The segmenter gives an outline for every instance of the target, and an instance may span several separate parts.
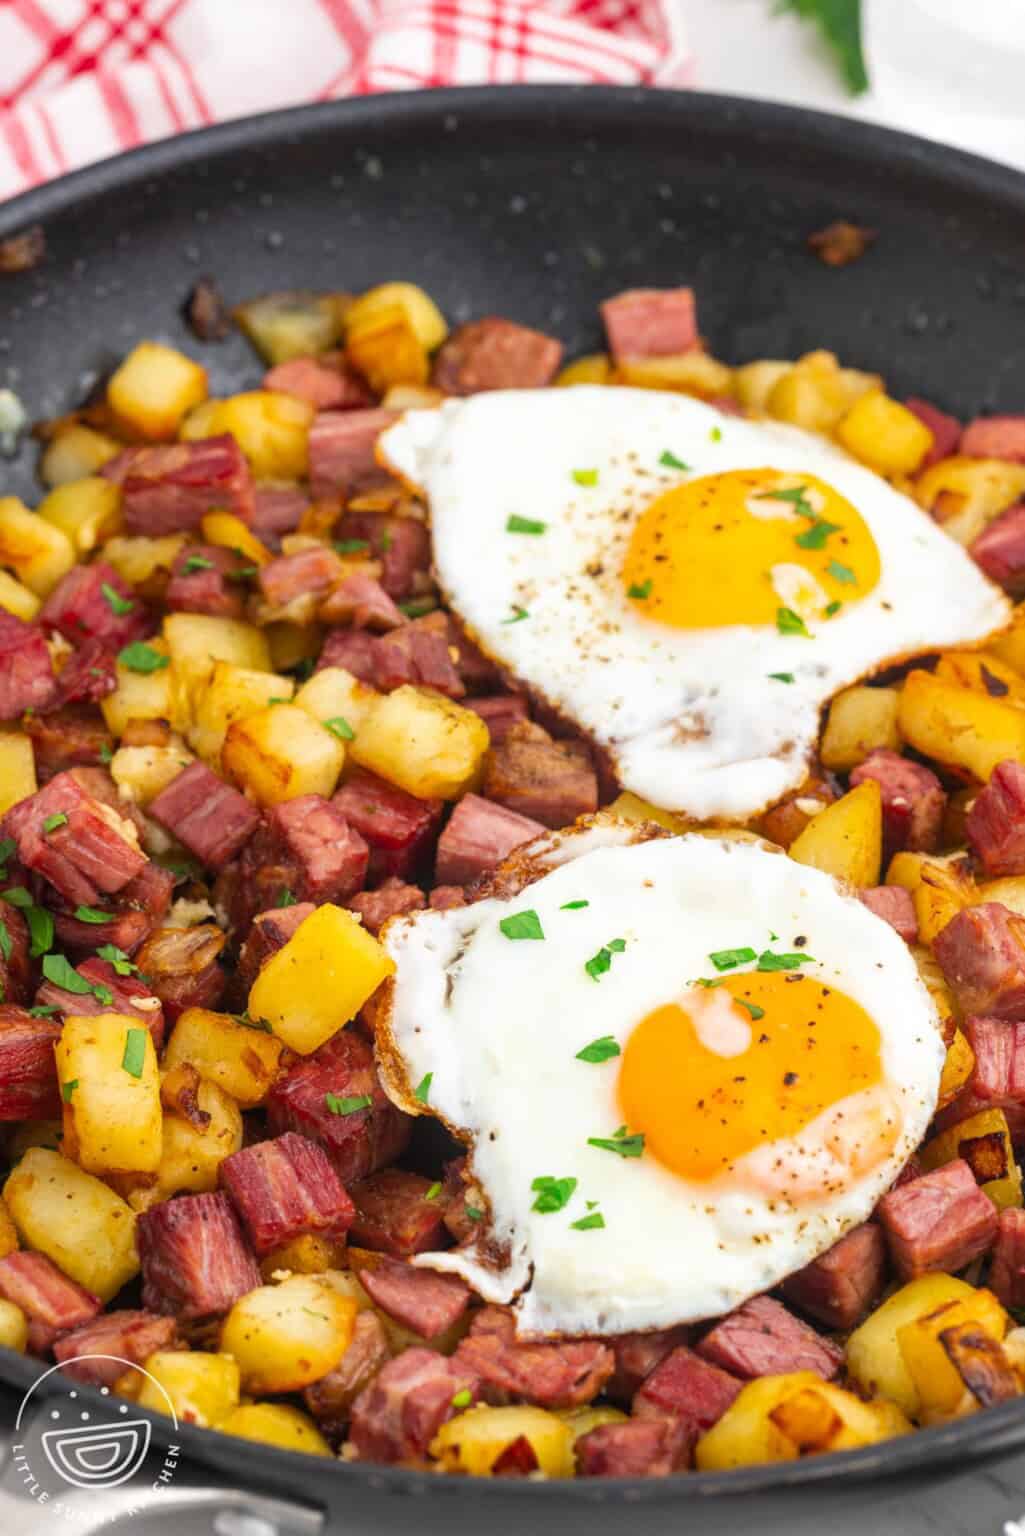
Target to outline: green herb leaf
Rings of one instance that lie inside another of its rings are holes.
[[[428,1202],[434,1201],[442,1191],[442,1185],[440,1182],[435,1182],[430,1187],[424,1196],[424,1200]]]
[[[355,731],[344,717],[338,716],[323,721],[324,726],[342,741],[352,741],[355,737]]]
[[[531,1188],[537,1197],[531,1209],[536,1212],[546,1214],[558,1212],[568,1204],[577,1186],[577,1179],[573,1177],[556,1178],[549,1176],[539,1176],[532,1181]]]
[[[325,1104],[329,1112],[337,1116],[347,1116],[372,1106],[372,1099],[371,1095],[340,1096],[327,1092],[324,1097]]]
[[[433,1072],[428,1072],[422,1079],[414,1091],[414,1096],[418,1102],[425,1104],[428,1103],[429,1095],[433,1079]]]
[[[578,485],[585,487],[593,487],[597,485],[599,480],[599,471],[595,468],[589,469],[575,469],[571,472],[573,481]]]
[[[132,612],[135,606],[133,602],[122,597],[110,583],[103,582],[100,591],[114,615],[123,616]]]
[[[813,963],[813,957],[802,951],[798,952],[778,953],[766,950],[758,958],[757,970],[761,972],[775,972],[793,970],[805,963]]]
[[[561,905],[560,910],[566,910],[570,911],[583,909],[589,907],[589,901],[582,899],[577,899]]]
[[[382,553],[387,553],[392,548],[393,540],[392,534],[387,530],[380,535],[379,542],[379,548]]]
[[[61,1011],[57,1005],[35,1005],[28,1010],[31,1017],[48,1018]]]
[[[664,467],[676,470],[682,472],[689,472],[691,466],[680,459],[669,450],[664,450],[659,457],[659,464]]]
[[[753,1020],[761,1019],[765,1015],[765,1010],[758,1005],[751,1002],[743,998],[735,997],[734,1001],[744,1008],[750,1015]]]
[[[90,989],[92,993],[101,1004],[105,1007],[110,1006],[113,1001],[113,995],[110,989],[105,985],[101,983],[97,983],[92,985]]]
[[[61,1086],[61,1092],[63,1103],[70,1103],[74,1092],[79,1087],[79,1080],[76,1078],[63,1082]]]
[[[517,514],[513,514],[508,517],[505,530],[510,533],[536,535],[544,534],[547,526],[546,522],[526,518]]]
[[[689,985],[701,987],[705,989],[711,989],[716,988],[722,985],[725,978],[720,977],[716,978],[696,978],[691,981]]]
[[[196,571],[214,569],[214,563],[206,557],[199,554],[191,554],[182,565],[182,574],[190,574]]]
[[[0,920],[0,952],[5,962],[9,962],[13,951],[13,942],[6,924],[1,918]]]
[[[756,951],[749,947],[741,947],[710,953],[709,958],[716,970],[722,972],[732,970],[743,964],[748,963],[756,959]]]
[[[0,841],[0,864],[6,864],[17,851],[17,845],[14,839],[10,838],[5,838]]]
[[[571,1223],[571,1229],[581,1231],[603,1229],[606,1225],[602,1214],[598,1211],[592,1211],[591,1213]]]
[[[645,1140],[643,1133],[628,1135],[625,1126],[621,1126],[614,1134],[612,1138],[588,1138],[587,1145],[612,1152],[624,1158],[639,1158],[643,1155]]]
[[[286,887],[282,887],[278,894],[276,902],[276,908],[281,909],[288,908],[297,904],[296,896]]]
[[[432,597],[427,596],[420,598],[397,603],[399,609],[408,619],[416,619],[434,611],[438,605],[436,599]]]
[[[102,924],[113,920],[116,914],[107,912],[80,904],[75,910],[73,915],[77,919],[89,924]]]
[[[817,515],[813,506],[807,498],[807,488],[804,484],[799,486],[773,490],[757,493],[756,499],[763,499],[777,501],[791,504],[798,514],[814,520]]]
[[[483,1219],[484,1213],[481,1209],[465,1204],[464,1209],[466,1216],[471,1222],[478,1223]]]
[[[844,584],[856,584],[857,578],[852,569],[834,559],[830,561],[827,567],[827,573],[836,580]]]
[[[17,886],[0,891],[0,898],[13,907],[25,910],[34,904],[30,893],[24,886]]]
[[[118,662],[132,672],[143,674],[150,674],[169,667],[169,657],[160,653],[150,645],[140,641],[136,641],[124,647],[118,654]]]
[[[510,625],[521,621],[529,617],[528,609],[514,603],[512,606],[512,616],[500,622],[504,625]]]
[[[232,1015],[240,1025],[261,1032],[271,1034],[273,1032],[269,1021],[262,1017],[254,1018],[249,1015],[248,1010],[238,1015]]]
[[[842,607],[842,603],[838,600],[834,600],[827,605],[824,611],[827,617],[833,617]]]
[[[789,684],[793,684],[795,680],[794,674],[787,672],[780,672],[767,675],[770,680],[775,680],[782,683]]]
[[[136,1079],[141,1078],[145,1061],[146,1047],[148,1032],[145,1028],[132,1027],[127,1030],[121,1066],[124,1071]]]
[[[48,954],[42,960],[42,970],[44,977],[58,987],[77,995],[87,995],[93,992],[93,986],[73,968],[65,956],[60,954]]]
[[[43,831],[48,834],[60,827],[67,824],[68,818],[65,813],[59,812],[46,817],[43,822]]]
[[[653,583],[652,579],[649,578],[642,583],[638,584],[632,584],[628,589],[627,595],[630,599],[641,600],[647,599],[651,594]]]
[[[500,920],[499,927],[505,937],[511,940],[544,940],[545,936],[537,911],[528,909]]]
[[[368,541],[354,538],[335,541],[333,546],[336,552],[341,555],[345,555],[368,552],[371,546]]]
[[[810,638],[809,632],[803,619],[791,609],[786,607],[777,608],[776,621],[777,629],[783,635],[795,635]]]
[[[606,1035],[595,1039],[577,1053],[575,1059],[592,1064],[600,1064],[621,1055],[621,1048],[612,1035]]]
[[[832,534],[841,531],[841,526],[831,523],[827,519],[817,518],[810,526],[795,537],[795,542],[799,547],[809,550],[820,550],[824,548],[827,540]]]
[[[227,580],[240,583],[247,581],[258,573],[259,567],[254,564],[246,564],[225,573]],[[241,555],[243,551],[235,550],[237,554]]]
[[[623,939],[615,939],[610,941],[585,963],[585,971],[596,981],[611,969],[612,954],[624,952],[626,945]]]
[[[779,0],[779,9],[793,12],[801,18],[816,25],[835,53],[847,87],[852,94],[860,94],[868,88],[869,82],[861,41],[861,17],[860,0]]]
[[[107,742],[103,742],[99,749],[99,756],[102,764],[108,765],[112,762],[113,754],[111,747]]]
[[[36,905],[32,905],[25,909],[25,916],[31,940],[30,957],[36,958],[46,953],[52,946],[54,939],[54,921],[52,915],[45,909]]]
[[[721,441],[723,436],[721,428],[715,425],[710,431],[709,436],[711,441],[717,443]]]
[[[463,1388],[452,1396],[451,1405],[458,1409],[466,1408],[472,1403],[472,1393],[470,1388]]]
[[[118,946],[111,944],[106,944],[99,947],[97,951],[98,956],[111,964],[117,975],[127,976],[138,972],[138,968]]]

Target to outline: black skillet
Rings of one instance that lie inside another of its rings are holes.
[[[256,382],[260,365],[241,338],[200,349],[179,318],[179,304],[199,273],[213,273],[231,301],[280,287],[359,288],[396,276],[421,282],[454,322],[493,311],[559,334],[571,355],[600,345],[597,303],[625,286],[692,283],[698,291],[701,330],[714,354],[736,362],[829,347],[850,364],[884,373],[894,393],[918,393],[963,414],[1025,406],[1025,179],[990,163],[873,127],[772,105],[692,94],[553,87],[393,95],[275,114],[193,134],[98,165],[0,207],[0,238],[38,221],[46,228],[49,255],[38,271],[0,281],[0,385],[12,383],[35,418],[68,409],[137,338],[157,336],[202,352],[216,393]],[[645,1504],[644,1528],[701,1531],[837,1528],[843,1509],[860,1508],[863,1529],[881,1492],[901,1496],[983,1461],[1025,1448],[1025,1403],[1015,1403],[954,1425],[844,1456],[659,1482],[469,1484],[424,1474],[302,1458],[187,1428],[176,1435],[193,1469],[206,1466],[218,1487],[262,1491],[330,1510],[338,1529],[465,1529],[622,1529],[631,1501]],[[864,260],[841,271],[828,269],[806,251],[806,235],[839,216],[875,227],[880,237]],[[0,1436],[37,1368],[0,1350],[0,1380],[12,1411],[0,1420]],[[0,491],[38,499],[32,452],[0,467]]]

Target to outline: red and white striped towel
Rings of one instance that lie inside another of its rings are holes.
[[[0,200],[68,170],[148,141],[245,114],[361,93],[447,85],[563,82],[676,86],[688,83],[689,61],[680,18],[680,0],[309,0],[0,0]]]

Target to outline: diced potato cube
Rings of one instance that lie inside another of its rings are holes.
[[[26,1245],[45,1253],[65,1274],[107,1302],[138,1272],[133,1212],[109,1186],[58,1152],[38,1146],[29,1148],[7,1179],[2,1194],[20,1235]]]
[[[999,698],[993,698],[938,680],[926,671],[914,670],[908,676],[901,691],[898,726],[906,742],[922,754],[946,766],[963,771],[984,782],[999,762],[1009,759],[1025,761],[1025,712]]]
[[[168,1414],[172,1407],[178,1421],[209,1428],[225,1419],[240,1403],[240,1375],[237,1363],[228,1354],[197,1351],[156,1351],[145,1359],[144,1370],[152,1380],[143,1379],[136,1401],[140,1407]]]
[[[485,1477],[492,1475],[492,1468],[504,1452],[519,1439],[525,1439],[533,1451],[540,1472],[551,1478],[566,1478],[574,1476],[573,1431],[556,1414],[541,1408],[528,1405],[493,1408],[481,1404],[458,1415],[443,1425],[430,1445],[430,1454],[439,1461],[445,1471]]]
[[[953,1101],[966,1085],[974,1069],[975,1055],[964,1033],[957,1027],[950,1045],[947,1050],[941,1075],[937,1105],[937,1111],[941,1110]]]
[[[752,362],[735,369],[733,377],[735,397],[746,410],[763,413],[767,411],[769,398],[775,386],[792,368],[793,364],[788,361],[766,359]]]
[[[851,404],[848,391],[834,354],[819,351],[806,355],[780,376],[772,387],[766,402],[766,408],[771,416],[812,431],[827,432],[833,428]]]
[[[268,1283],[283,1272],[303,1274],[323,1274],[327,1271],[340,1269],[346,1263],[346,1244],[314,1233],[304,1233],[272,1251],[260,1260],[261,1273]]]
[[[352,364],[366,379],[374,391],[380,394],[397,385],[426,385],[430,373],[428,355],[405,310],[399,305],[378,308],[347,330],[347,355]]]
[[[47,445],[39,463],[39,475],[44,485],[53,488],[94,475],[123,450],[124,444],[109,436],[83,424],[75,424],[62,431]]]
[[[916,471],[934,443],[932,433],[913,412],[881,391],[872,390],[857,400],[837,427],[837,436],[844,447],[863,463],[881,475],[911,474]]]
[[[98,475],[64,484],[51,491],[38,508],[38,515],[64,531],[72,542],[76,555],[80,559],[90,554],[99,544],[119,531],[121,524],[121,490],[116,484]]]
[[[346,910],[329,903],[321,906],[302,922],[290,940],[265,962],[249,994],[248,1011],[251,1018],[267,1019],[278,1038],[301,1055],[312,1053],[353,1017],[385,978],[394,972],[394,962],[375,938]]]
[[[407,684],[378,699],[369,710],[350,749],[354,761],[420,798],[455,799],[478,783],[491,740],[486,725],[476,714],[438,693]]]
[[[867,1402],[807,1371],[766,1378],[750,1381],[716,1424],[699,1441],[694,1455],[699,1470],[723,1470],[736,1466],[792,1460],[806,1454],[819,1454],[869,1445],[910,1431],[911,1426],[893,1403]]]
[[[225,401],[220,399],[210,399],[197,406],[188,413],[182,422],[178,432],[179,439],[183,441],[193,441],[220,435],[227,431],[223,416]]]
[[[206,762],[215,768],[220,764],[221,751],[229,726],[237,720],[244,720],[267,709],[272,700],[291,701],[295,686],[294,682],[271,671],[260,671],[236,666],[229,662],[216,662],[208,682],[199,688],[193,705],[194,723],[188,732],[189,743]]]
[[[814,1372],[798,1372],[783,1376],[766,1376],[749,1382],[722,1416],[698,1441],[695,1450],[695,1464],[700,1471],[724,1470],[728,1468],[798,1459],[798,1446],[774,1422],[772,1412],[788,1395],[814,1387],[821,1380]]]
[[[19,1245],[16,1227],[8,1209],[0,1197],[0,1258],[17,1249]]]
[[[126,581],[146,595],[161,595],[178,553],[186,542],[185,534],[171,534],[155,538],[140,536],[127,537],[117,536],[108,540],[103,549],[103,556]]]
[[[983,883],[978,887],[975,899],[979,902],[997,902],[1025,917],[1025,876],[1010,876]]]
[[[1025,708],[1025,680],[1010,666],[998,657],[986,652],[948,652],[941,655],[933,675],[938,679],[990,697],[1001,698]]]
[[[186,713],[186,701],[182,698],[175,670],[169,665],[146,672],[137,671],[118,660],[116,664],[116,689],[100,701],[105,723],[113,734],[121,736],[130,720],[166,720],[178,725]],[[158,654],[167,657],[169,648],[165,640],[155,637],[146,643]]]
[[[585,1405],[577,1408],[555,1410],[557,1414],[570,1428],[575,1442],[593,1429],[612,1423],[624,1422],[629,1416],[622,1411],[609,1405]]]
[[[297,706],[287,704],[268,707],[228,726],[220,757],[225,770],[263,806],[315,793],[329,798],[335,789],[345,758],[344,741]]]
[[[570,387],[578,385],[605,385],[611,382],[612,366],[610,357],[605,353],[599,353],[584,356],[575,360],[562,369],[554,382],[558,387]]]
[[[409,282],[393,281],[378,285],[368,290],[352,301],[346,313],[345,321],[347,339],[354,331],[396,307],[403,311],[421,347],[428,352],[436,350],[447,338],[448,326],[438,306],[421,288]]]
[[[145,1209],[176,1194],[211,1192],[217,1188],[219,1166],[224,1159],[241,1149],[243,1138],[243,1123],[239,1106],[216,1083],[202,1079],[196,1097],[200,1112],[210,1117],[206,1125],[195,1124],[185,1116],[170,1112],[164,1114],[162,1148],[155,1183],[143,1186],[127,1198],[134,1210]]]
[[[911,892],[919,928],[919,940],[924,945],[929,945],[938,933],[963,907],[979,901],[979,893],[962,854],[941,856],[902,851],[892,857],[885,883],[902,886]]]
[[[169,613],[164,620],[163,630],[175,673],[182,683],[190,703],[209,678],[217,661],[229,662],[237,666],[263,672],[271,671],[269,653],[265,637],[259,629],[245,622],[223,617],[184,613]]]
[[[244,522],[235,514],[224,511],[209,512],[202,520],[201,527],[202,538],[206,543],[235,550],[250,562],[259,566],[269,563],[272,558],[271,552]]]
[[[353,301],[348,296],[297,291],[272,293],[237,307],[232,313],[235,321],[269,364],[274,365],[295,358],[319,354],[335,346],[342,335],[344,319]]]
[[[109,766],[110,773],[121,794],[127,799],[144,808],[195,759],[182,742],[176,739],[174,744],[158,746],[121,747],[113,756]]]
[[[969,1164],[981,1187],[998,1208],[1022,1205],[1022,1183],[1020,1171],[1016,1164],[1006,1114],[1002,1109],[987,1109],[978,1112],[941,1132],[920,1148],[918,1155],[924,1172],[928,1172],[958,1158],[964,1158]]]
[[[698,350],[677,355],[623,360],[616,369],[617,382],[634,387],[677,391],[705,399],[731,396],[733,391],[733,376],[731,368]]]
[[[999,1344],[1008,1328],[1009,1317],[995,1296],[987,1290],[979,1289],[968,1296],[947,1301],[925,1314],[914,1317],[899,1327],[896,1335],[898,1348],[916,1394],[915,1416],[925,1422],[935,1422],[954,1413],[964,1393],[965,1384],[944,1348],[940,1335],[949,1329],[971,1324]]]
[[[110,378],[107,390],[108,402],[115,415],[133,430],[148,439],[173,439],[184,416],[208,397],[206,369],[174,348],[151,341],[143,341],[136,346]]]
[[[309,430],[314,414],[313,406],[295,396],[273,391],[257,390],[233,396],[221,403],[217,416],[218,430],[231,433],[248,459],[255,478],[293,480],[305,477],[307,470],[307,447]]]
[[[929,1273],[909,1282],[884,1301],[849,1337],[846,1352],[848,1373],[864,1391],[893,1401],[910,1418],[916,1417],[919,1405],[918,1389],[905,1363],[897,1342],[899,1332],[907,1324],[925,1316],[949,1302],[963,1300],[976,1295],[972,1287],[960,1279],[941,1273]]]
[[[680,832],[688,830],[689,824],[685,816],[663,810],[631,792],[622,791],[606,809],[606,813],[619,820],[631,823],[652,822],[672,832]]]
[[[322,1456],[333,1456],[332,1449],[310,1416],[291,1405],[269,1403],[248,1403],[235,1408],[215,1426],[220,1432],[282,1449]]]
[[[377,691],[343,668],[327,667],[313,674],[299,689],[293,702],[319,721],[344,719],[355,733],[359,731],[367,714],[380,697]]]
[[[17,1305],[6,1299],[0,1299],[0,1348],[6,1348],[22,1354],[26,1351],[28,1336],[28,1321],[25,1315]]]
[[[41,599],[27,587],[6,571],[0,569],[0,607],[29,623],[33,621],[42,607]]]
[[[323,646],[323,627],[318,624],[300,624],[287,620],[278,620],[267,624],[264,628],[273,667],[279,672],[293,668],[305,661],[315,661]]]
[[[351,1343],[358,1306],[316,1276],[296,1275],[274,1285],[259,1287],[237,1301],[224,1321],[219,1345],[237,1361],[246,1391],[256,1393],[296,1392],[324,1376],[336,1366]]]
[[[37,786],[35,763],[31,739],[18,731],[0,731],[0,816],[13,806],[36,792]]]
[[[917,478],[914,488],[915,499],[936,517],[949,535],[964,545],[969,545],[998,514],[1025,494],[1025,467],[1002,460],[983,460],[953,455],[929,467]]]
[[[819,756],[824,766],[837,771],[848,771],[863,761],[871,751],[881,748],[897,751],[901,745],[897,724],[900,691],[894,688],[855,686],[841,692],[832,701],[826,726],[822,736]]]
[[[798,1447],[801,1454],[817,1454],[857,1448],[912,1431],[912,1426],[895,1404],[877,1401],[866,1403],[854,1394],[829,1383],[819,1381],[816,1385],[803,1387],[780,1403],[772,1412],[773,1421]]]
[[[867,780],[817,813],[789,847],[788,854],[791,859],[823,870],[858,887],[873,886],[879,882],[882,846],[882,819],[880,790],[877,781]]]
[[[8,566],[20,582],[38,597],[46,598],[75,563],[75,552],[70,540],[64,531],[30,511],[15,497],[0,498],[0,566]]]
[[[184,1063],[191,1063],[203,1078],[213,1083],[243,1109],[252,1109],[263,1103],[281,1067],[282,1042],[264,1030],[240,1024],[232,1016],[198,1008],[189,1008],[182,1013],[165,1048],[163,1063],[165,1071]]]
[[[66,1015],[55,1053],[63,1100],[64,1151],[86,1171],[102,1175],[156,1172],[161,1156],[161,1109],[156,1055],[150,1032],[136,1017],[109,1012],[91,1016]]]
[[[1020,676],[1025,676],[1025,603],[1020,603],[1014,608],[1009,627],[998,636],[988,642],[987,651],[1010,667]]]

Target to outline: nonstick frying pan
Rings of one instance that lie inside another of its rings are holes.
[[[625,286],[692,283],[698,291],[700,327],[714,353],[736,362],[828,346],[850,365],[880,371],[896,394],[917,393],[964,414],[1025,406],[1025,178],[995,165],[906,136],[805,111],[705,95],[598,88],[534,87],[393,95],[272,114],[175,139],[87,169],[0,207],[0,239],[38,221],[45,227],[49,255],[36,271],[0,280],[0,385],[11,383],[35,418],[68,409],[141,336],[197,347],[178,310],[198,275],[212,273],[232,301],[281,287],[360,288],[397,276],[422,283],[454,322],[494,311],[559,334],[571,355],[600,345],[597,303]],[[769,1512],[830,1516],[853,1499],[867,1511],[880,1484],[907,1489],[1025,1447],[1025,1400],[965,1421],[843,1456],[658,1482],[472,1483],[415,1472],[303,1458],[185,1427],[175,1437],[193,1466],[207,1466],[217,1484],[322,1506],[349,1530],[399,1509],[423,1532],[475,1525],[602,1530],[630,1518],[623,1501],[672,1507],[674,1530],[762,1530]],[[863,260],[843,270],[829,270],[807,252],[806,235],[838,217],[873,226],[879,238]],[[260,365],[240,337],[203,349],[215,394],[257,382]],[[0,1350],[0,1436],[39,1368]],[[39,499],[29,447],[0,470],[0,491]]]

